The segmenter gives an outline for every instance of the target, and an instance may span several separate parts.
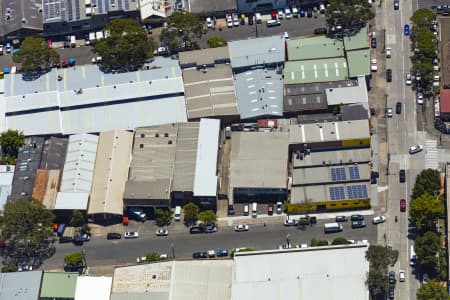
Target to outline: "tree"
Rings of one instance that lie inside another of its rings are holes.
[[[83,215],[80,211],[76,210],[74,210],[72,214],[71,220],[70,221],[70,225],[76,227],[82,226],[85,222],[85,219]]]
[[[153,52],[156,47],[156,45],[153,38],[148,37],[146,30],[133,19],[113,19],[105,28],[106,38],[99,40],[94,43],[94,50],[98,55],[102,57],[101,66],[106,70],[112,70],[127,71],[134,70],[143,65],[146,60],[153,57]]]
[[[227,45],[227,41],[222,37],[218,36],[211,36],[207,41],[208,47],[211,48],[223,47]]]
[[[445,288],[438,282],[434,280],[429,280],[426,284],[422,284],[417,291],[416,298],[418,300],[450,300],[450,297]]]
[[[387,289],[387,279],[388,267],[389,265],[394,266],[398,258],[399,254],[397,250],[393,250],[391,247],[387,247],[376,245],[370,245],[366,253],[366,258],[369,262],[369,272],[367,275],[366,285],[367,284],[370,292],[374,298],[378,297],[386,293]]]
[[[157,226],[161,227],[165,226],[170,225],[172,217],[172,211],[171,211],[167,209],[156,209],[156,222]]]
[[[190,223],[197,221],[199,212],[199,207],[195,204],[191,202],[190,202],[183,207],[183,211],[184,217],[185,222]]]
[[[431,169],[427,169],[422,171],[419,175],[417,175],[413,189],[412,198],[416,198],[420,196],[426,192],[431,195],[434,195],[436,191],[438,191],[441,187],[440,175],[439,171]]]
[[[414,244],[414,248],[417,256],[417,261],[418,265],[420,265],[422,270],[426,270],[428,272],[432,274],[436,274],[437,267],[438,263],[438,257],[435,255],[438,253],[440,246],[440,239],[434,232],[428,231],[422,236],[417,238]]]
[[[332,241],[332,245],[343,245],[351,243],[345,238],[343,237],[338,237],[336,238]]]
[[[417,10],[416,10],[410,19],[413,22],[414,26],[420,26],[427,27],[427,28],[431,25],[432,21],[436,20],[436,14],[431,10],[427,8],[421,8]]]
[[[13,130],[9,129],[9,130],[0,134],[0,144],[2,148],[2,153],[3,155],[7,155],[13,158],[17,158],[18,153],[19,149],[24,143],[24,136],[22,132],[15,130]]]
[[[161,43],[168,48],[170,53],[176,53],[180,51],[198,49],[199,47],[196,39],[199,39],[206,32],[203,24],[197,16],[189,12],[174,12],[167,20],[168,27],[162,30],[160,38]]]
[[[416,224],[419,231],[434,230],[434,223],[437,218],[444,213],[444,206],[443,201],[437,198],[432,196],[426,192],[418,197],[411,200],[409,207],[409,214],[412,219]]]
[[[159,254],[154,252],[149,252],[151,253],[146,254],[146,262],[155,262],[163,260]]]
[[[49,69],[55,64],[59,62],[60,58],[58,53],[53,49],[48,47],[48,45],[44,39],[42,38],[26,37],[22,43],[20,47],[20,51],[12,56],[15,63],[21,63],[21,70],[24,72],[40,72],[45,71]]]
[[[79,252],[75,252],[70,254],[69,254],[64,257],[64,263],[71,266],[83,266],[83,258],[81,253]]]
[[[198,219],[204,223],[209,224],[211,224],[217,221],[217,217],[215,213],[211,210],[205,210],[207,211],[200,212],[198,216]]]
[[[325,14],[327,21],[327,25],[331,27],[333,26],[340,25],[345,29],[348,29],[365,24],[375,16],[370,7],[367,0],[330,0],[329,5],[326,10]]]
[[[328,245],[328,241],[326,240],[321,240],[314,238],[312,240],[311,238],[310,245],[312,247],[322,246],[326,246]]]

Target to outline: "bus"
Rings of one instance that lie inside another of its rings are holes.
[[[324,232],[327,233],[333,233],[340,232],[344,229],[343,228],[342,224],[334,223],[326,223],[324,226]]]

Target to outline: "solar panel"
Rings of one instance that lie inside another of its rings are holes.
[[[75,0],[75,11],[77,21],[79,18],[80,20],[80,0]]]
[[[352,186],[347,186],[347,197],[350,199],[355,199],[368,198],[368,194],[366,185],[356,185]]]
[[[340,200],[345,199],[345,194],[343,185],[338,187],[329,187],[330,197],[331,200]]]
[[[69,21],[72,20],[73,20],[73,9],[72,0],[67,0],[68,8],[68,17]]]
[[[338,168],[331,168],[331,177],[332,181],[341,181],[346,180],[346,176],[345,169],[344,167],[340,167]]]
[[[349,169],[350,180],[351,179],[353,180],[360,179],[359,167],[357,166],[350,166]]]

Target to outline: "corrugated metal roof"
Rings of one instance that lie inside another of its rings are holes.
[[[344,45],[341,40],[329,38],[324,35],[323,36],[307,37],[298,38],[290,39],[286,41],[287,45],[287,55],[289,61],[302,60],[344,57]]]
[[[359,31],[352,35],[345,35],[343,40],[345,47],[346,51],[367,48],[368,50],[369,46],[369,40],[368,27],[366,26],[362,28]]]
[[[223,47],[211,48],[189,51],[184,51],[179,53],[179,62],[182,67],[185,65],[200,66],[204,65],[213,64],[218,61],[228,60],[230,57],[228,47]]]
[[[371,74],[370,65],[370,49],[363,49],[360,50],[347,51],[347,59],[349,71],[349,76],[351,77],[366,76]]]
[[[11,194],[12,184],[13,179],[14,175],[15,166],[0,165],[0,209],[3,210],[4,205],[7,201],[9,195]]]
[[[368,94],[366,82],[365,77],[358,77],[358,84],[353,86],[353,82],[349,81],[349,86],[338,87],[334,88],[329,88],[325,89],[327,100],[328,105],[350,104],[359,103],[368,103]]]
[[[57,210],[80,210],[82,211],[87,210],[88,207],[89,193],[79,192],[59,192],[58,191],[54,209]]]
[[[285,40],[283,36],[277,35],[278,36],[263,37],[252,39],[233,41],[229,42],[228,44],[230,55],[232,68],[239,68],[252,66],[269,64],[284,63],[285,59]]]
[[[38,300],[40,295],[41,282],[43,271],[31,271],[29,272],[22,272],[4,273],[0,273],[0,300]]]
[[[78,273],[70,272],[45,272],[43,276],[42,283],[40,298],[74,298],[75,294],[76,284],[78,276]]]
[[[348,66],[345,58],[339,58],[321,59],[313,60],[291,61],[286,62],[285,67],[283,72],[284,76],[284,84],[295,84],[316,82],[320,82],[342,80],[348,78]]]
[[[36,175],[32,197],[37,200],[41,202],[47,209],[54,209],[59,186],[61,170],[44,170],[40,169],[36,171]]]
[[[200,124],[197,151],[197,156],[195,165],[194,188],[193,186],[194,196],[217,196],[217,165],[220,128],[220,120],[212,119],[201,119]]]
[[[77,281],[74,300],[109,300],[111,291],[112,279],[111,277],[105,277],[79,276]]]

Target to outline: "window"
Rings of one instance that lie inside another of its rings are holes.
[[[139,146],[141,149],[144,148],[144,144],[140,144],[140,146]]]
[[[145,134],[141,133],[140,137],[143,138],[145,138]]]

